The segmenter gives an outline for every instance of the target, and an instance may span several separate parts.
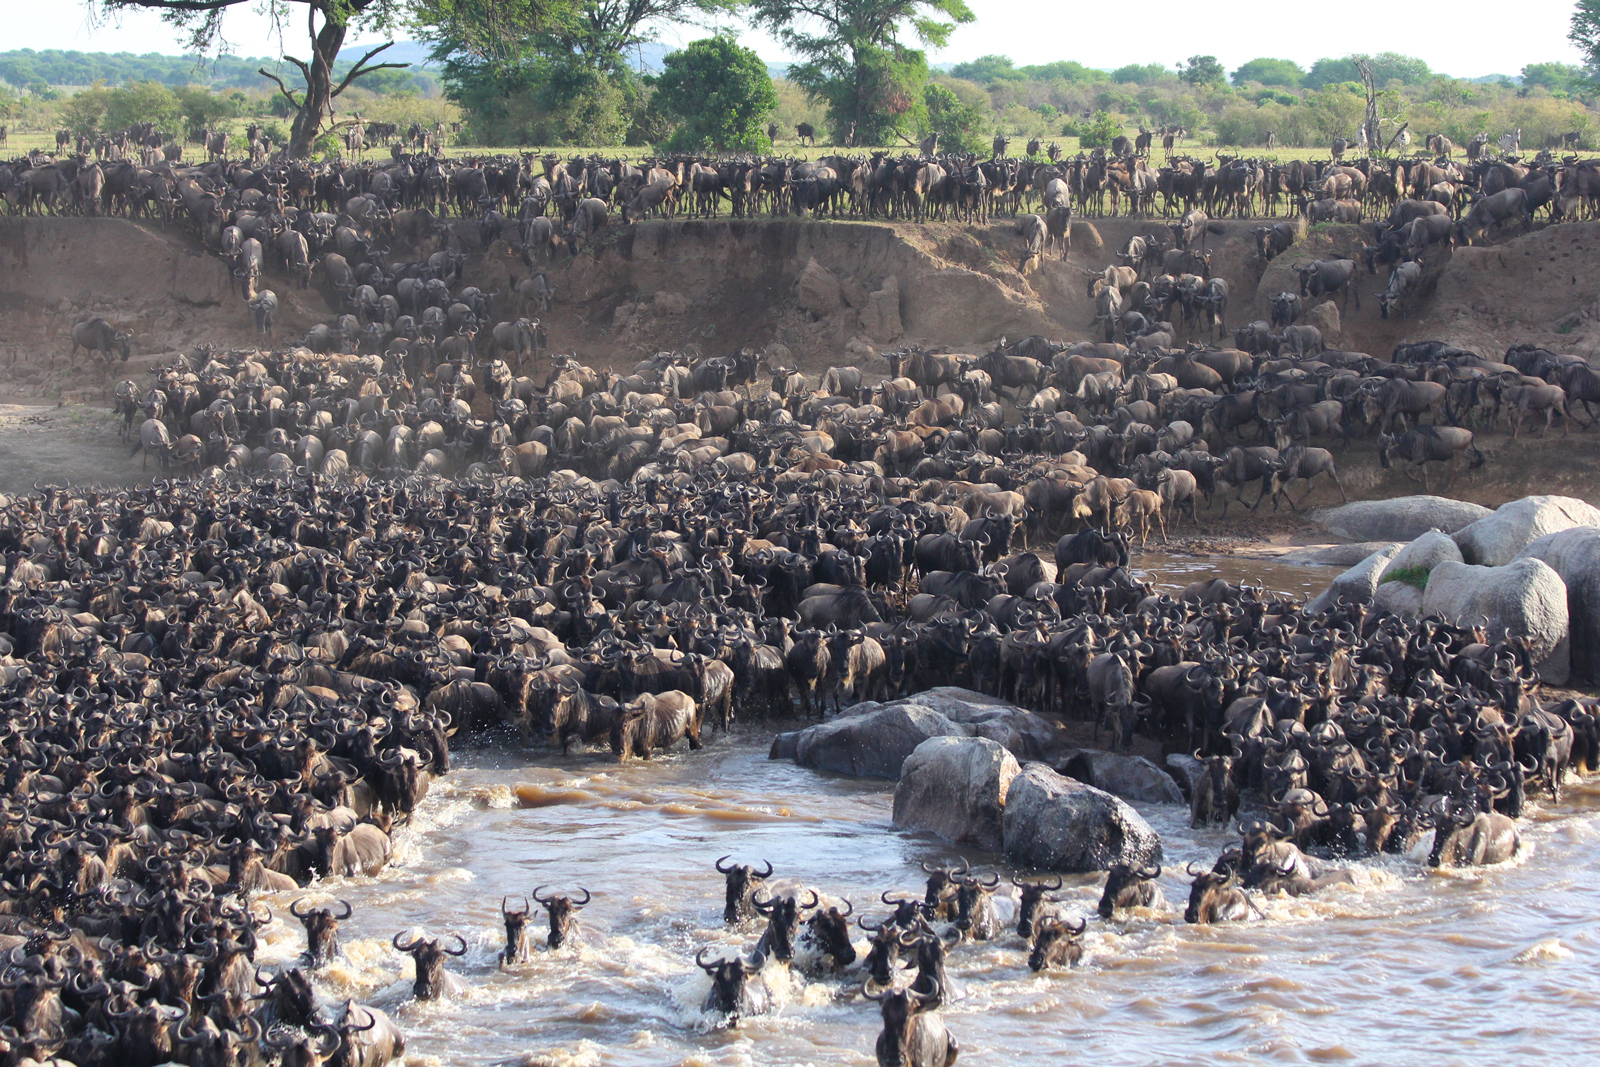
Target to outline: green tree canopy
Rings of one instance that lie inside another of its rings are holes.
[[[813,96],[826,102],[836,136],[853,129],[856,143],[885,143],[919,127],[927,109],[922,94],[928,78],[926,57],[901,39],[909,32],[919,43],[936,47],[945,45],[956,25],[973,21],[974,15],[963,0],[749,0],[746,10],[753,24],[767,29],[803,60],[789,67],[788,77]]]
[[[656,81],[656,105],[682,122],[670,143],[675,150],[713,149],[764,152],[771,148],[763,125],[779,101],[763,60],[752,50],[739,46],[732,38],[720,35],[696,41],[664,57],[664,71]]]
[[[986,95],[969,85],[936,83],[925,86],[923,100],[926,112],[926,124],[917,130],[920,138],[938,132],[940,146],[956,152],[976,152],[989,150],[991,131],[990,112]]]
[[[1301,85],[1306,73],[1299,65],[1290,60],[1269,58],[1256,58],[1245,63],[1231,74],[1232,84],[1241,87],[1250,82],[1258,83],[1264,86],[1274,86],[1296,88]]]
[[[1305,76],[1303,84],[1306,88],[1317,89],[1344,82],[1360,82],[1360,75],[1354,62],[1358,58],[1365,58],[1370,65],[1376,85],[1380,88],[1397,79],[1407,85],[1420,85],[1427,81],[1432,74],[1426,62],[1418,58],[1390,52],[1369,56],[1350,56],[1318,59]]]
[[[1576,92],[1589,85],[1589,78],[1583,67],[1557,62],[1527,64],[1521,71],[1522,86],[1526,88],[1543,88],[1553,92]]]
[[[1570,24],[1568,39],[1585,57],[1586,67],[1592,75],[1600,75],[1600,0],[1577,0]]]
[[[1014,66],[1011,57],[999,55],[986,55],[972,61],[955,65],[950,72],[952,77],[968,80],[981,85],[987,85],[996,81],[1021,81],[1030,76]]]
[[[1179,68],[1179,77],[1186,83],[1197,86],[1221,86],[1226,83],[1225,70],[1215,56],[1207,55],[1190,56]]]
[[[1111,75],[1112,80],[1121,84],[1149,84],[1172,73],[1161,64],[1129,64],[1114,70]]]

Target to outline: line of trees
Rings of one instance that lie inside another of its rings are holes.
[[[85,0],[102,19],[133,8],[159,10],[198,55],[221,46],[226,13],[245,2],[270,13],[281,34],[287,67],[256,70],[277,87],[283,109],[292,119],[290,152],[304,156],[339,123],[335,101],[359,81],[382,91],[413,77],[406,64],[383,61],[381,45],[350,65],[336,59],[350,32],[409,33],[427,42],[444,75],[447,94],[466,116],[466,141],[490,145],[641,145],[765,151],[768,120],[808,122],[833,143],[858,146],[912,145],[935,131],[952,150],[980,150],[992,134],[1099,139],[1119,124],[1181,125],[1220,146],[1255,146],[1271,132],[1286,146],[1352,135],[1366,116],[1368,82],[1377,96],[1379,134],[1403,127],[1461,138],[1499,125],[1524,128],[1525,138],[1589,127],[1600,60],[1600,0],[1578,0],[1569,37],[1590,60],[1587,69],[1560,63],[1529,64],[1521,83],[1475,84],[1436,74],[1420,59],[1395,53],[1322,58],[1305,69],[1290,60],[1260,56],[1228,72],[1214,55],[1193,55],[1173,65],[1135,63],[1106,73],[1072,61],[1018,67],[1006,56],[984,56],[942,74],[930,68],[925,49],[945,46],[958,26],[975,20],[965,0]],[[773,84],[757,56],[738,45],[725,25],[735,16],[772,33],[795,58],[781,83]],[[641,50],[666,25],[704,26],[712,33],[668,58],[659,73],[642,69]]]

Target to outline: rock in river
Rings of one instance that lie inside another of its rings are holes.
[[[972,845],[993,853],[1003,851],[1002,818],[1010,783],[1021,770],[1015,758],[1004,747],[986,738],[945,736],[923,741],[904,762],[894,796],[893,819],[896,827],[909,830],[928,830],[953,843]]]
[[[1012,781],[1007,794],[1003,820],[1003,832],[1006,860],[1019,867],[1071,873],[1104,870],[1117,863],[1139,866],[1159,865],[1163,857],[1159,836],[1132,807],[1108,793],[1059,774],[1044,764],[1028,763]]]

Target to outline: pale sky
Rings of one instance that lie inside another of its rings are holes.
[[[958,62],[989,53],[1009,54],[1020,65],[1070,59],[1106,70],[1129,63],[1160,62],[1170,66],[1192,54],[1215,54],[1229,70],[1258,55],[1288,58],[1307,66],[1315,59],[1358,51],[1393,50],[1422,57],[1433,69],[1464,77],[1518,73],[1526,63],[1555,60],[1578,63],[1580,57],[1566,40],[1573,0],[1518,0],[1515,17],[1493,17],[1493,30],[1485,30],[1489,8],[1459,7],[1451,17],[1432,20],[1384,17],[1393,4],[1358,1],[1332,16],[1324,5],[1282,4],[1280,0],[1227,0],[1215,9],[1176,0],[1151,0],[1139,5],[1068,5],[1031,0],[968,0],[978,22],[957,29],[948,47],[932,54],[933,62]],[[92,29],[80,0],[0,0],[0,49],[20,48],[179,53],[179,35],[152,12],[134,11],[122,15],[121,24]],[[265,17],[243,4],[228,15],[227,35],[236,55],[277,55],[281,49]],[[787,58],[771,39],[748,30],[741,39],[771,62]],[[670,45],[703,36],[701,30],[676,26],[660,35]],[[296,19],[288,50],[303,52],[303,30]],[[1374,27],[1386,22],[1396,31],[1385,34]]]

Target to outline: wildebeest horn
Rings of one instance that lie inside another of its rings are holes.
[[[392,940],[393,945],[398,951],[405,952],[409,952],[419,944],[421,943],[421,939],[412,939],[408,944],[404,945],[400,943],[405,934],[403,931],[396,934]]]
[[[771,876],[774,869],[769,860],[763,860],[766,870],[756,877],[766,878]]]
[[[1195,872],[1193,863],[1192,861],[1186,864],[1186,871],[1189,877],[1196,878],[1205,873],[1203,869],[1199,872]]]
[[[813,909],[820,903],[820,899],[814,890],[807,891],[811,899],[809,903],[802,903],[800,906],[802,910]]]
[[[717,860],[715,865],[717,872],[726,874],[735,869],[737,865],[724,866],[724,862],[730,858],[730,855],[725,855]]]
[[[584,894],[584,898],[581,902],[573,901],[571,906],[576,909],[586,906],[592,899],[591,893],[585,888],[580,886],[579,889]]]
[[[891,988],[886,988],[876,993],[870,991],[871,979],[864,981],[861,990],[863,998],[880,1003],[890,995]]]
[[[446,954],[459,957],[465,954],[468,949],[467,943],[461,935],[457,934],[450,935],[460,943],[459,949],[442,949]]]
[[[704,956],[708,949],[703,948],[696,954],[695,961],[697,966],[710,973],[718,969],[726,961],[719,959],[716,963],[708,965],[704,961]]]
[[[510,913],[507,907],[508,896],[503,896],[502,905],[502,915],[528,915],[531,911],[531,906],[526,897],[523,898],[524,906],[523,912],[515,913]]]

